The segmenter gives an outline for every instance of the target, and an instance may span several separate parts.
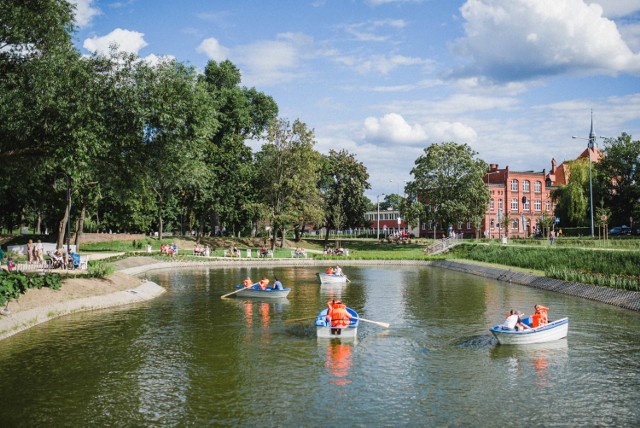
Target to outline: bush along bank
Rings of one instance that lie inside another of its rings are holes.
[[[11,272],[0,270],[0,306],[4,306],[12,300],[19,298],[20,295],[25,293],[30,288],[39,288],[47,287],[56,290],[61,287],[61,276],[58,274],[51,274],[39,275],[27,274],[20,272]]]
[[[573,248],[536,248],[494,245],[463,244],[454,248],[450,254],[456,257],[484,262],[544,271],[547,277],[570,281],[635,291],[640,291],[640,251],[614,251]]]

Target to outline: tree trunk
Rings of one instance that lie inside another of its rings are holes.
[[[158,212],[158,224],[159,232],[158,230],[159,236],[158,234],[159,239],[162,239],[163,235],[163,222],[161,213],[161,209],[159,207]]]
[[[83,232],[84,220],[86,213],[86,205],[83,205],[82,209],[81,210],[79,218],[77,221],[77,225],[75,235],[75,240],[74,242],[76,246],[76,252],[79,252],[80,248],[80,242]]]
[[[284,244],[286,232],[286,228],[283,228],[281,232],[282,233],[281,235],[280,248],[284,248]]]
[[[38,211],[37,215],[36,232],[37,234],[41,234],[41,213],[42,212]]]
[[[60,221],[58,227],[58,235],[56,243],[56,248],[64,248],[66,227],[68,215],[68,209],[65,209],[63,218]]]

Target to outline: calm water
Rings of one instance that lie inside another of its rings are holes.
[[[640,314],[589,301],[434,268],[402,267],[345,267],[353,282],[345,286],[320,286],[315,277],[316,268],[264,268],[159,271],[149,277],[169,290],[162,298],[138,306],[74,315],[42,325],[0,342],[0,422],[2,426],[343,426],[640,426]],[[530,313],[536,302],[550,307],[550,318],[571,317],[569,338],[549,344],[520,347],[498,346],[487,329],[502,320],[510,307]],[[314,316],[332,296],[339,296],[365,318],[392,323],[389,329],[361,322],[357,342],[317,341],[311,320],[291,324],[283,321]],[[219,299],[249,273],[253,278],[278,275],[293,290],[287,300],[274,302],[237,298]]]

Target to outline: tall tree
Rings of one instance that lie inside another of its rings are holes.
[[[293,124],[284,119],[273,121],[267,132],[267,141],[257,155],[258,173],[256,187],[260,189],[263,204],[268,208],[268,219],[273,232],[272,250],[275,248],[275,241],[279,234],[283,240],[287,229],[302,219],[319,220],[322,215],[322,197],[317,186],[319,180],[321,155],[314,148],[315,142],[313,130],[308,129],[306,125],[297,119]]]
[[[210,214],[216,223],[221,222],[233,230],[246,224],[253,211],[249,208],[256,202],[252,197],[255,193],[248,187],[256,173],[252,159],[252,151],[244,141],[261,137],[269,124],[277,117],[278,108],[273,98],[253,88],[241,87],[241,71],[230,61],[226,60],[219,63],[211,61],[207,64],[202,79],[213,103],[216,117],[220,125],[212,137],[207,148],[207,162],[212,172],[212,179],[208,188],[198,194],[198,204],[211,213],[202,212],[201,219]]]
[[[622,133],[618,138],[607,140],[603,151],[604,156],[595,167],[597,174],[594,187],[594,199],[598,200],[602,197],[605,206],[611,209],[610,225],[627,225],[632,222],[637,222],[640,217],[640,140],[633,140],[630,134]]]
[[[576,159],[578,160],[568,162],[570,170],[569,182],[564,186],[559,187],[553,190],[552,196],[556,203],[554,211],[555,216],[563,219],[563,224],[572,227],[583,227],[589,225],[589,182],[588,159]]]
[[[353,228],[358,227],[364,223],[364,216],[370,200],[364,196],[364,191],[370,188],[368,171],[362,163],[357,161],[356,156],[345,150],[337,151],[331,149],[328,156],[324,160],[320,183],[320,187],[325,197],[325,207],[324,211],[326,232],[325,237],[325,244],[328,240],[330,229],[339,230],[344,227]]]
[[[478,215],[484,215],[489,199],[489,192],[482,179],[487,167],[485,162],[474,157],[478,154],[465,144],[457,144],[452,142],[431,145],[424,149],[424,153],[415,162],[415,166],[411,172],[415,179],[407,184],[407,188],[409,199],[416,200],[426,205],[425,213],[428,219],[437,222],[444,228],[457,222],[473,221]]]

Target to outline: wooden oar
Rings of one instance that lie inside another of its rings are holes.
[[[253,288],[256,284],[254,284],[250,287],[244,287],[230,293],[226,294],[222,296],[221,295],[221,299],[223,299],[229,296],[244,290]]]
[[[350,319],[355,319],[379,325],[385,328],[389,328],[390,326],[390,324],[389,323],[374,321],[358,317],[359,318],[353,317]]]
[[[285,323],[290,322],[295,322],[309,320],[317,318],[317,316],[313,316],[315,317],[309,317],[297,319],[291,319],[285,320]]]

